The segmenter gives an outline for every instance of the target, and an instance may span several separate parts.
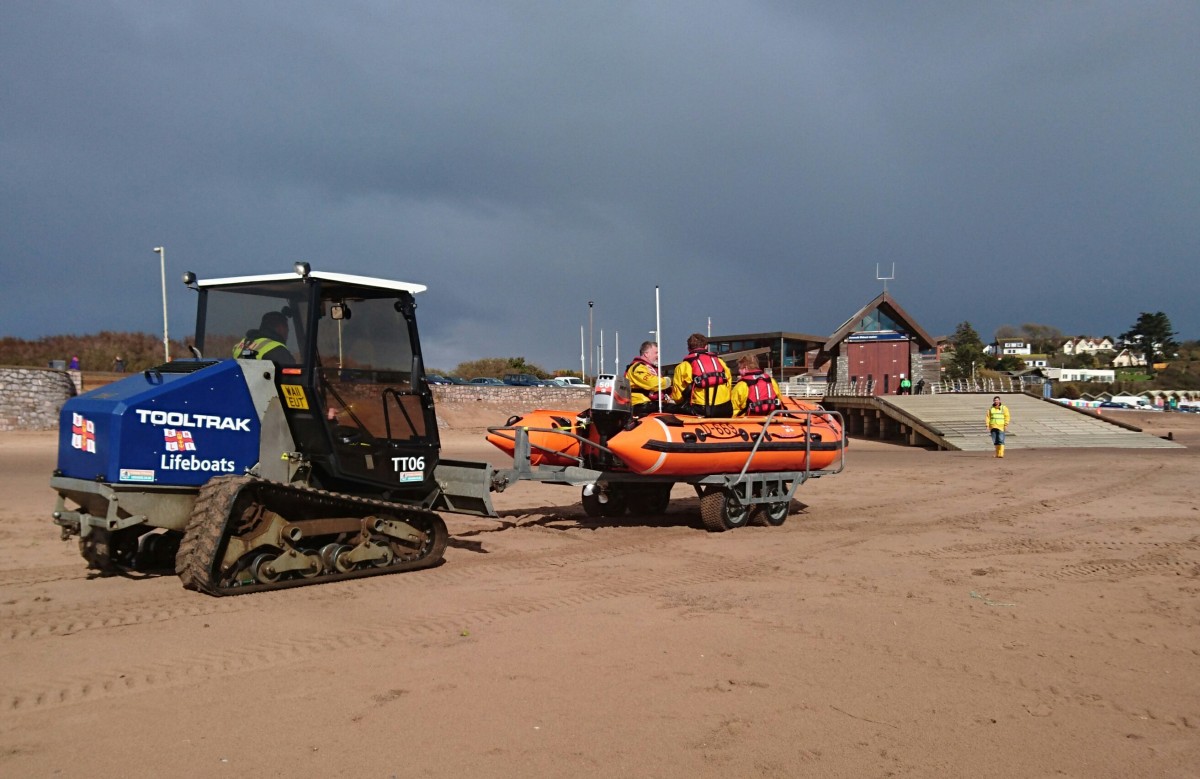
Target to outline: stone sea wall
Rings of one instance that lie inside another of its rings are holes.
[[[0,430],[45,430],[58,428],[60,410],[67,399],[79,393],[82,379],[78,372],[26,367],[0,367]],[[575,388],[453,385],[436,385],[432,387],[437,404],[516,403],[523,407],[588,407],[592,390]],[[123,376],[119,374],[98,374],[86,378],[85,388],[90,390]]]
[[[78,393],[79,372],[25,367],[0,367],[0,431],[13,430],[38,430],[57,429],[59,422],[59,413],[66,400]]]
[[[473,385],[433,385],[432,389],[436,403],[461,403],[518,401],[524,406],[558,408],[565,402],[568,408],[578,406],[585,409],[591,400],[591,388],[532,387]]]

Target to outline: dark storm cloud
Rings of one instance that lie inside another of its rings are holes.
[[[427,283],[420,313],[432,364],[445,368],[478,355],[523,355],[549,368],[577,366],[589,299],[610,346],[616,329],[626,357],[654,325],[654,286],[663,285],[665,355],[712,317],[714,332],[782,329],[827,334],[878,291],[876,263],[898,274],[890,289],[930,332],[947,332],[967,318],[986,336],[999,324],[1038,321],[1074,332],[1116,335],[1145,310],[1165,310],[1185,337],[1200,336],[1195,261],[1200,249],[1197,38],[1200,14],[1194,3],[995,4],[575,3],[287,3],[16,2],[0,5],[0,195],[0,248],[6,279],[0,333],[22,336],[115,329],[157,330],[159,315],[157,245],[165,245],[172,278],[186,267],[204,276],[285,271],[298,258],[320,267]],[[172,332],[190,331],[190,297],[172,283]]]

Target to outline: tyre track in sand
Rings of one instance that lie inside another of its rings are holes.
[[[459,635],[463,629],[475,629],[512,618],[580,607],[610,600],[633,597],[656,597],[680,588],[692,588],[736,580],[766,576],[776,572],[780,564],[821,554],[839,543],[825,545],[817,544],[740,564],[720,555],[682,549],[679,558],[686,566],[678,571],[641,570],[617,579],[612,567],[597,568],[589,579],[564,581],[572,590],[551,598],[517,597],[504,603],[422,614],[417,617],[399,619],[395,624],[342,631],[335,635],[303,635],[250,646],[198,652],[157,661],[90,667],[86,671],[0,689],[0,716],[86,703],[173,686],[277,668],[349,649],[376,648],[399,640]],[[398,577],[377,577],[282,592],[266,592],[217,601],[259,602],[272,598],[285,598],[308,592],[321,597],[337,597],[328,591],[337,586],[374,589],[389,581],[400,587],[421,586],[435,589],[449,579],[466,579],[471,573],[444,567]],[[598,562],[659,547],[670,539],[648,543],[620,544],[615,548],[566,554],[574,563]],[[558,558],[535,560],[512,560],[497,564],[507,570],[554,569],[566,564]],[[187,616],[181,607],[175,618]],[[596,584],[597,578],[603,578],[603,587]]]
[[[249,596],[219,599],[200,597],[181,590],[176,594],[149,598],[139,597],[100,604],[63,604],[55,601],[0,613],[5,626],[0,629],[0,640],[22,640],[240,611],[238,601]],[[521,553],[519,557],[492,558],[488,555],[458,555],[453,563],[422,572],[408,572],[405,577],[418,576],[434,585],[472,580],[489,571],[504,572],[554,568],[614,559],[643,552],[653,552],[702,532],[688,526],[670,526],[658,529],[653,536],[595,546],[580,538],[580,545]],[[823,522],[808,515],[802,524],[793,523],[773,532],[815,534],[830,532],[856,532],[865,524],[872,524],[873,534],[829,541],[830,548],[846,548],[883,535],[908,534],[949,524],[982,523],[989,519],[1030,516],[1096,502],[1121,493],[1142,477],[1136,475],[1100,490],[1084,489],[1057,498],[1037,499],[978,512],[945,515],[889,525],[868,520],[857,522]],[[937,558],[984,553],[1000,554],[1066,552],[1071,548],[1052,541],[1020,539],[907,553]],[[0,576],[0,591],[6,587],[78,578],[82,566],[57,566],[50,569],[11,570]],[[1125,567],[1070,566],[1058,574],[1044,574],[1052,578],[1080,578],[1093,575],[1135,575],[1174,563]],[[557,533],[569,539],[577,529],[550,530],[536,521],[522,524],[518,519],[510,526],[493,531],[471,532],[471,537],[534,530]],[[397,586],[390,575],[357,580],[356,590],[369,592]],[[319,590],[331,588],[329,584],[292,591],[321,601]],[[930,497],[929,503],[944,503],[945,496]],[[556,515],[555,520],[573,521]]]
[[[1156,707],[1126,704],[1109,698],[1093,689],[1086,689],[1067,681],[1042,682],[995,670],[996,665],[986,666],[946,660],[941,655],[928,653],[909,644],[898,646],[892,643],[874,641],[858,632],[851,637],[822,628],[812,628],[796,623],[782,624],[776,621],[759,618],[746,618],[746,623],[763,625],[764,629],[787,631],[817,645],[835,645],[840,656],[851,657],[856,653],[866,653],[881,659],[876,663],[897,662],[903,667],[909,664],[924,668],[937,675],[972,680],[972,689],[983,689],[999,687],[1029,698],[1030,704],[1045,703],[1049,705],[1107,709],[1135,721],[1150,721],[1179,730],[1181,734],[1200,730],[1200,710],[1167,713]]]
[[[181,587],[167,594],[144,595],[140,594],[97,602],[80,603],[57,600],[17,600],[8,608],[0,608],[0,641],[15,641],[67,635],[82,632],[241,611],[252,607],[253,595],[216,598],[187,591]],[[421,577],[421,583],[412,582],[415,586],[436,585],[468,581],[492,571],[499,573],[526,570],[545,569],[617,558],[640,552],[651,552],[697,531],[680,527],[678,533],[657,534],[654,538],[603,546],[573,546],[569,548],[541,550],[516,557],[492,557],[485,555],[463,558],[427,571],[407,572],[356,580],[355,592],[369,592],[397,586],[396,578]],[[338,595],[328,593],[339,585],[327,584],[291,590],[292,597],[320,600]],[[37,568],[26,571],[14,570],[8,583],[0,583],[0,596],[5,587],[25,586],[37,578]],[[82,561],[79,566],[67,566],[72,575],[60,577],[65,580],[78,579],[83,569]],[[165,578],[177,587],[178,581],[172,576]]]

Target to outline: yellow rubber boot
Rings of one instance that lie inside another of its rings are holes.
[[[1002,458],[1004,457],[1004,445],[1002,444],[997,446],[997,457]]]
[[[1000,445],[994,445],[995,453],[994,452],[994,457],[998,458],[1001,456],[1000,453]]]

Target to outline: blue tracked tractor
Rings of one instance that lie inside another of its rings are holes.
[[[313,270],[301,262],[294,273],[198,281],[189,273],[184,280],[199,296],[193,359],[175,360],[67,401],[61,413],[58,466],[50,483],[59,495],[54,516],[65,538],[77,537],[88,566],[105,572],[174,568],[187,588],[223,595],[429,567],[440,563],[449,536],[437,510],[493,515],[482,465],[442,461],[433,398],[425,381],[413,298],[424,286]]]

